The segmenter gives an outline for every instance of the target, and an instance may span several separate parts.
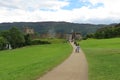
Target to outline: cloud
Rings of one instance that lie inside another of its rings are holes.
[[[77,8],[73,6],[71,9],[66,9],[62,8],[67,6],[69,8],[71,1],[69,0],[3,0],[5,1],[0,1],[0,22],[18,22],[23,21],[27,22],[46,21],[64,21],[73,22],[86,23],[90,23],[101,24],[105,23],[109,24],[110,23],[119,22],[120,20],[120,11],[118,10],[120,6],[120,4],[119,6],[120,0],[114,0],[116,1],[110,0],[78,0],[81,2],[77,3],[83,6],[77,7]]]
[[[0,7],[4,7],[9,8],[15,7],[21,9],[29,10],[31,8],[36,9],[34,10],[39,9],[52,9],[56,10],[61,8],[69,4],[67,1],[52,0],[51,0],[2,0],[4,1],[0,1],[0,5],[1,3]]]

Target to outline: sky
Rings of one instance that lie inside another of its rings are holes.
[[[119,23],[120,21],[120,9],[119,11],[120,5],[120,0],[0,0],[0,23],[7,22],[35,22],[52,21],[63,21],[77,23],[83,23],[100,24],[104,24]]]

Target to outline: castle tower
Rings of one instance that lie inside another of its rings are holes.
[[[34,29],[29,27],[24,27],[24,31],[23,29],[24,33],[25,34],[34,34]]]

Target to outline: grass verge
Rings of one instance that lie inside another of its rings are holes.
[[[120,65],[120,38],[115,38],[111,39],[99,39],[101,40],[91,39],[80,42],[80,44],[86,55],[88,61],[89,67],[89,80],[120,80],[120,67],[119,69]]]
[[[59,43],[57,44],[41,45],[34,46],[30,46],[18,49],[13,50],[1,51],[0,52],[0,80],[34,80],[36,79],[51,69],[59,64],[69,56],[72,50],[72,47],[67,43]]]

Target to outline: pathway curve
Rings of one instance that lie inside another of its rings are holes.
[[[83,53],[81,49],[80,52],[81,53],[75,53],[75,47],[73,43],[70,44],[73,46],[73,51],[70,57],[67,59],[61,64],[55,68],[51,71],[46,74],[38,79],[36,80],[88,80],[88,67],[86,59],[84,53]]]

